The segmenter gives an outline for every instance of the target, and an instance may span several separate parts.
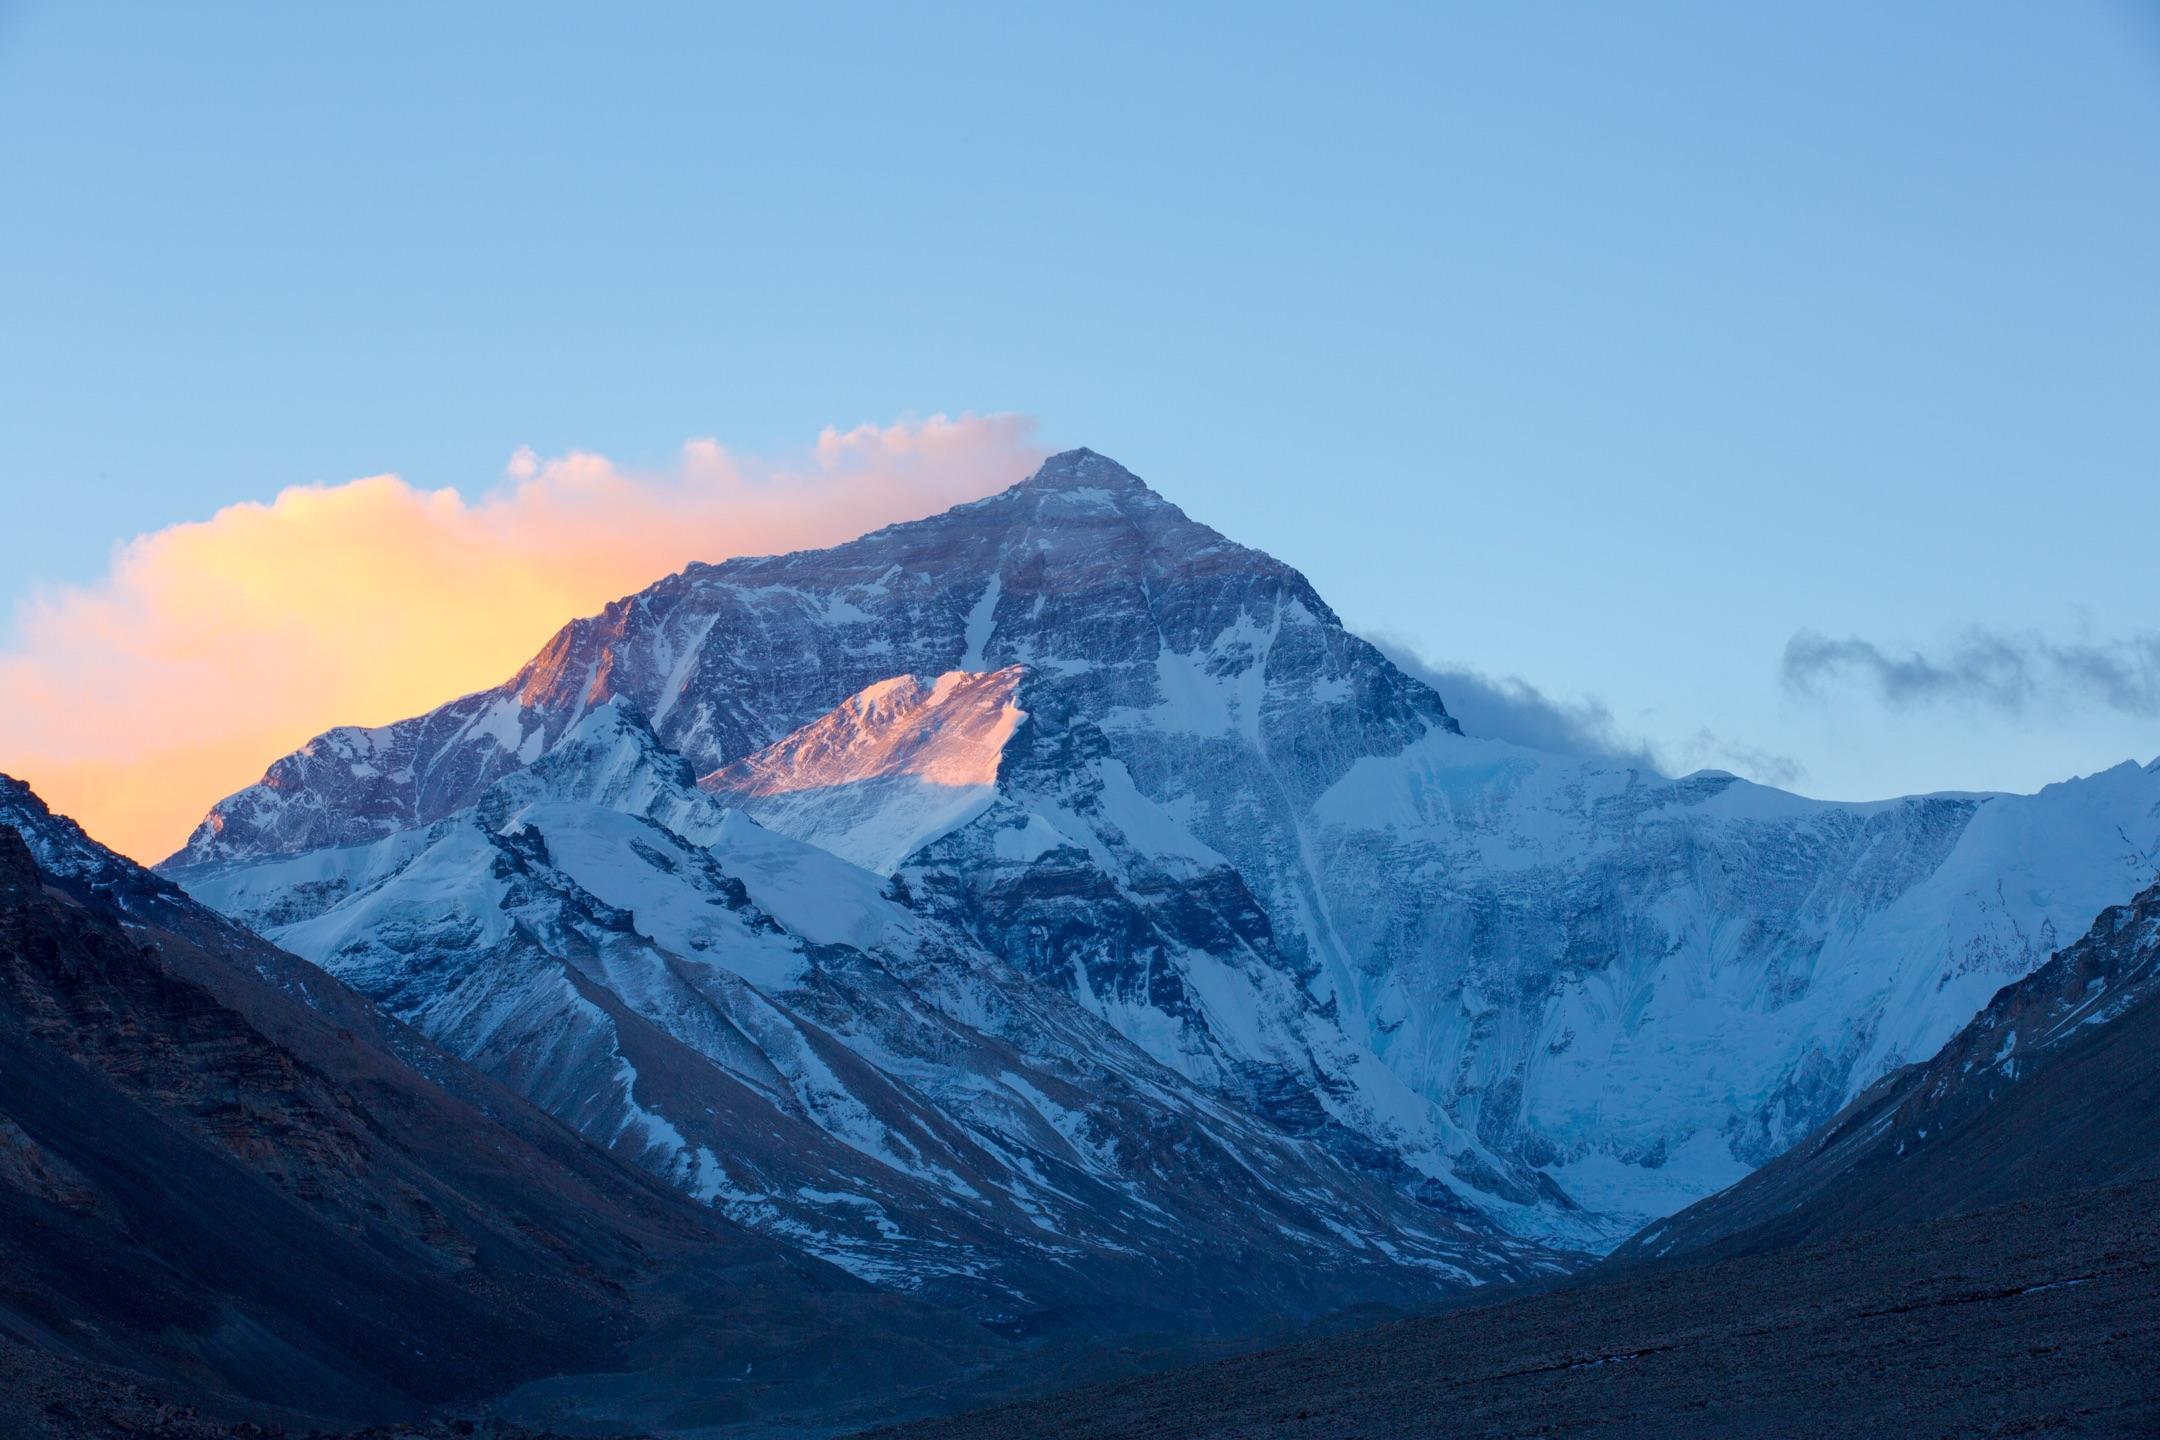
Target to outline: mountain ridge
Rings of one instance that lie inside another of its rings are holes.
[[[566,628],[513,682],[364,736],[335,731],[216,809],[175,875],[212,885],[218,872],[418,832],[541,757],[599,704],[629,702],[647,717],[659,743],[706,777],[808,733],[855,696],[900,677],[1023,668],[1012,702],[1019,712],[988,807],[917,831],[894,775],[861,775],[848,827],[889,825],[907,854],[861,852],[978,946],[1004,950],[1161,1063],[1379,1179],[1567,1247],[1608,1243],[1738,1178],[1808,1132],[1883,1073],[1933,1050],[1995,991],[2160,871],[2160,772],[2129,766],[2023,797],[1937,796],[1855,804],[1812,801],[1720,774],[1680,778],[1462,736],[1440,697],[1348,631],[1294,569],[1207,529],[1103,456],[1070,451],[1009,490],[828,549],[691,567]],[[1087,920],[1065,895],[1091,894],[1107,925]]]
[[[673,665],[640,677],[618,677],[602,645],[626,632],[638,612],[796,567],[845,569],[857,555],[928,526],[948,525],[970,533],[972,548],[1019,545],[1046,508],[1147,536],[1174,535],[1187,565],[1250,561],[1328,624],[1340,623],[1301,574],[1195,523],[1130,472],[1092,451],[1076,449],[1051,457],[1034,475],[1002,491],[922,520],[897,523],[836,546],[712,563],[695,562],[589,617],[568,622],[512,677],[407,720],[373,728],[335,727],[270,767],[263,780],[218,804],[186,844],[157,868],[309,848],[386,833],[385,825],[423,823],[470,802],[491,779],[532,758],[560,737],[562,721],[630,687],[662,736],[703,770],[715,769],[794,729],[857,690],[900,673],[940,675],[982,651],[965,625],[991,619],[974,614],[987,596],[993,613],[1006,596],[978,583],[967,597],[935,592],[910,609],[910,619],[934,619],[940,646],[923,650],[951,660],[854,669],[860,679],[835,690],[813,709],[790,709],[794,718],[779,729],[722,716],[723,744],[708,740],[709,724],[666,730],[685,686],[698,677]],[[364,827],[337,826],[314,814],[285,815],[267,825],[254,811],[306,810],[293,800],[343,767],[373,765],[379,756],[391,762],[381,776],[394,794],[371,788],[345,818]],[[1437,697],[1372,650],[1372,658],[1416,693],[1439,725],[1454,726]],[[719,616],[695,615],[693,639],[670,656],[688,666]],[[438,750],[453,754],[453,772],[438,777],[439,760],[408,768],[399,762]],[[466,736],[495,742],[501,756],[455,749]],[[1091,502],[1091,490],[1114,497],[1106,505]],[[439,716],[459,723],[430,725]]]

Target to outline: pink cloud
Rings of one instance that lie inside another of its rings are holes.
[[[0,664],[0,768],[19,774],[106,843],[145,860],[170,852],[215,799],[257,778],[266,762],[335,723],[379,724],[506,678],[561,625],[690,562],[824,545],[990,493],[1024,477],[1045,454],[1025,416],[964,416],[824,433],[797,455],[750,457],[703,438],[689,442],[668,470],[635,472],[589,452],[544,459],[520,448],[501,485],[471,501],[456,489],[418,490],[392,474],[286,490],[267,504],[248,502],[122,543],[99,583],[43,591],[22,609]]]

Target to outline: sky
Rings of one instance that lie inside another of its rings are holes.
[[[1813,5],[1015,6],[92,6],[0,0],[0,769],[24,772],[141,854],[287,747],[332,722],[376,723],[505,674],[529,639],[688,558],[828,540],[1016,478],[1045,450],[1083,444],[1118,458],[1199,519],[1298,565],[1346,620],[1433,676],[1470,727],[1688,769],[1714,765],[1825,797],[2015,788],[2160,755],[2160,597],[2151,556],[2160,500],[2160,6],[2104,0]]]

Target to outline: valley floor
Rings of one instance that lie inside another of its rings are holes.
[[[446,1420],[383,1424],[328,1432],[315,1417],[210,1395],[183,1399],[172,1387],[154,1387],[126,1371],[68,1360],[20,1343],[0,1332],[0,1435],[10,1440],[300,1440],[555,1440],[570,1438],[513,1424]]]
[[[1388,1440],[1393,1437],[2134,1435],[2160,1433],[2160,1182],[2092,1190],[1706,1265],[1628,1269],[1552,1292],[878,1434],[890,1440],[1204,1440]]]

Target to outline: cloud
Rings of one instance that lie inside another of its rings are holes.
[[[1861,638],[1834,639],[1809,630],[1796,633],[1786,645],[1782,666],[1784,684],[1794,694],[1817,696],[1838,683],[1859,684],[1896,709],[1940,703],[2017,715],[2033,704],[2095,703],[2136,718],[2160,716],[2160,632],[2141,632],[2116,641],[2060,643],[2035,633],[2016,634],[1972,626],[1942,653],[1931,657],[1916,650],[1896,653]]]
[[[336,723],[380,724],[505,679],[566,622],[689,563],[828,544],[990,493],[1025,477],[1045,454],[1025,416],[965,416],[825,433],[798,454],[764,459],[693,439],[666,470],[634,471],[587,452],[546,460],[520,448],[497,487],[471,500],[456,489],[420,490],[393,475],[287,489],[269,503],[244,503],[122,543],[98,583],[42,590],[22,607],[0,664],[0,768],[20,775],[104,842],[144,860],[170,853],[214,800],[258,778],[267,762]]]
[[[1808,771],[1792,757],[1727,739],[1705,728],[1677,744],[1655,744],[1645,737],[1624,734],[1606,704],[1592,696],[1573,701],[1554,698],[1521,677],[1493,677],[1472,667],[1428,662],[1407,641],[1383,635],[1368,638],[1402,669],[1435,688],[1467,735],[1501,740],[1550,753],[1606,760],[1664,775],[1677,775],[1708,767],[1726,769],[1768,785],[1790,788],[1805,782]]]
[[[1725,769],[1763,784],[1790,790],[1804,785],[1808,779],[1807,768],[1793,757],[1724,737],[1704,727],[1669,752],[1675,757],[1668,773],[1685,773],[1704,768]]]
[[[1606,704],[1594,698],[1570,701],[1553,698],[1520,677],[1494,677],[1467,666],[1441,664],[1425,660],[1408,642],[1382,634],[1370,638],[1397,666],[1435,688],[1466,734],[1505,741],[1553,753],[1609,759],[1653,769],[1658,768],[1647,741],[1622,736]]]

